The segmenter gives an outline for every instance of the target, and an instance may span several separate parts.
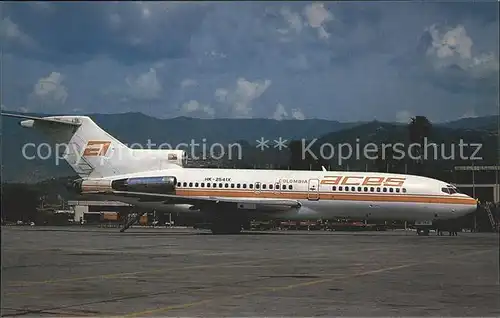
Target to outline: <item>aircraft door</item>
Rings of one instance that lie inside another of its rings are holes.
[[[310,179],[308,183],[308,200],[319,200],[319,180],[317,179]]]
[[[260,193],[261,183],[259,182],[255,182],[254,185],[254,193]]]

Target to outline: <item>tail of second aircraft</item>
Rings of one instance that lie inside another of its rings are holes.
[[[99,127],[92,119],[86,116],[64,116],[34,117],[15,114],[1,113],[5,116],[22,118],[21,126],[38,130],[51,139],[55,144],[56,155],[64,159],[81,178],[100,178],[132,173],[147,171],[182,167],[184,158],[184,150],[145,150],[131,149]]]

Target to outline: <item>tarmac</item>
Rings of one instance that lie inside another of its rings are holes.
[[[230,236],[214,236],[205,231],[185,229],[130,229],[122,234],[116,229],[103,229],[91,227],[2,227],[2,316],[201,316],[205,317],[246,316],[500,316],[499,251],[499,236],[492,233],[459,233],[457,237],[431,235],[427,237],[418,236],[413,232],[342,232],[304,231],[263,232]]]

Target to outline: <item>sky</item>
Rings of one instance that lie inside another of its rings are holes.
[[[3,45],[1,107],[5,110],[65,114],[142,112],[148,115],[161,118],[184,116],[204,118],[253,118],[296,119],[319,118],[343,121],[374,120],[407,122],[411,116],[422,115],[434,121],[448,121],[460,118],[498,114],[499,31],[498,2],[461,3],[383,2],[116,2],[4,2],[0,24],[0,39]]]

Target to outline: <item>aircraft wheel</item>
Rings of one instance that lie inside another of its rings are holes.
[[[417,229],[417,235],[422,236],[428,236],[429,234],[429,230],[427,229]]]

